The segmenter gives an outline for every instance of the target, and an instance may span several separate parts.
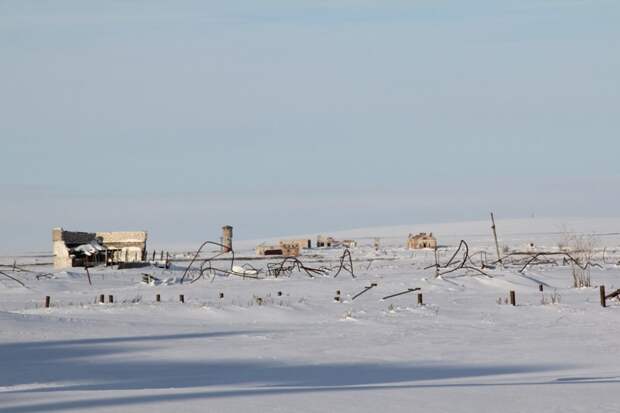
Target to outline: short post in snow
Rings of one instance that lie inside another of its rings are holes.
[[[219,293],[219,298],[222,299],[224,298],[224,293],[222,292]]]
[[[112,304],[114,303],[114,299],[113,295],[109,295],[108,297],[108,301],[111,305]]]
[[[185,301],[184,295],[182,294],[180,294],[179,297],[179,301],[182,303],[186,302]]]
[[[51,301],[51,297],[50,296],[46,296],[45,299],[45,308],[50,308]]]
[[[99,297],[99,302],[100,304],[104,304],[105,300],[105,295],[103,294],[102,293]]]
[[[514,290],[511,290],[510,293],[510,304],[514,306],[516,306],[516,295]]]
[[[600,287],[600,303],[602,307],[606,307],[606,298],[605,287],[606,286],[602,285]]]
[[[424,305],[423,300],[423,295],[422,293],[418,293],[417,296],[417,304],[421,306]]]
[[[161,296],[162,295],[158,294],[156,296],[156,302],[159,302],[157,303],[161,302]]]
[[[544,290],[543,284],[539,284],[539,291],[541,292],[545,291]]]

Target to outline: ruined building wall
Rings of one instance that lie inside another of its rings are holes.
[[[143,231],[123,232],[100,232],[94,233],[71,231],[65,231],[61,228],[54,228],[52,231],[52,250],[54,258],[54,268],[59,269],[71,267],[73,264],[73,260],[70,254],[70,249],[97,240],[107,249],[108,262],[133,262],[142,261],[146,250],[147,233]]]

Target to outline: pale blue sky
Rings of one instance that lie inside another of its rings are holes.
[[[104,1],[0,1],[0,136],[3,156],[0,165],[0,252],[48,247],[51,226],[81,229],[149,229],[154,244],[186,244],[217,237],[221,224],[234,224],[237,236],[247,238],[368,226],[486,218],[489,208],[503,216],[618,216],[620,173],[620,2],[614,0],[400,1]]]

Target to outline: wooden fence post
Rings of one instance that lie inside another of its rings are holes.
[[[45,308],[50,308],[51,301],[51,297],[50,296],[46,296],[45,299]]]
[[[417,301],[418,305],[424,305],[423,302],[423,294],[421,293],[420,292],[417,296]]]
[[[112,303],[113,305],[114,301],[113,295],[109,295],[108,297],[108,301],[111,305]]]
[[[99,303],[103,304],[105,301],[105,295],[103,294],[102,293],[99,297]]]
[[[516,296],[515,291],[511,290],[510,293],[510,304],[514,306],[516,306]]]
[[[606,286],[602,285],[600,287],[600,303],[602,307],[606,307],[606,300],[605,287]]]
[[[179,297],[179,301],[182,303],[186,302],[185,301],[184,295],[182,294],[180,294]]]
[[[160,302],[161,301],[161,297],[160,294],[157,294],[156,297],[156,302]]]

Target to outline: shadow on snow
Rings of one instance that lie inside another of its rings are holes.
[[[216,359],[217,354],[208,354],[209,340],[217,338],[266,333],[263,331],[227,331],[221,332],[135,337],[119,337],[58,341],[0,344],[1,365],[0,387],[37,384],[50,386],[42,388],[4,392],[4,396],[34,392],[38,394],[79,390],[162,390],[217,386],[245,386],[238,389],[170,393],[51,402],[0,408],[0,412],[27,412],[84,409],[95,407],[116,406],[201,399],[309,392],[354,391],[394,388],[441,386],[469,386],[477,384],[430,384],[404,385],[416,381],[477,378],[489,376],[542,372],[552,370],[552,366],[507,365],[503,366],[479,366],[434,364],[356,363],[306,364],[290,364],[278,362],[236,359],[228,360]],[[209,358],[192,357],[185,359],[183,354],[191,351],[197,345],[203,345]],[[179,360],[159,356],[158,350],[168,351],[175,348],[174,357],[182,356]],[[184,347],[183,340],[191,340],[191,348]],[[132,356],[135,351],[142,354]]]

